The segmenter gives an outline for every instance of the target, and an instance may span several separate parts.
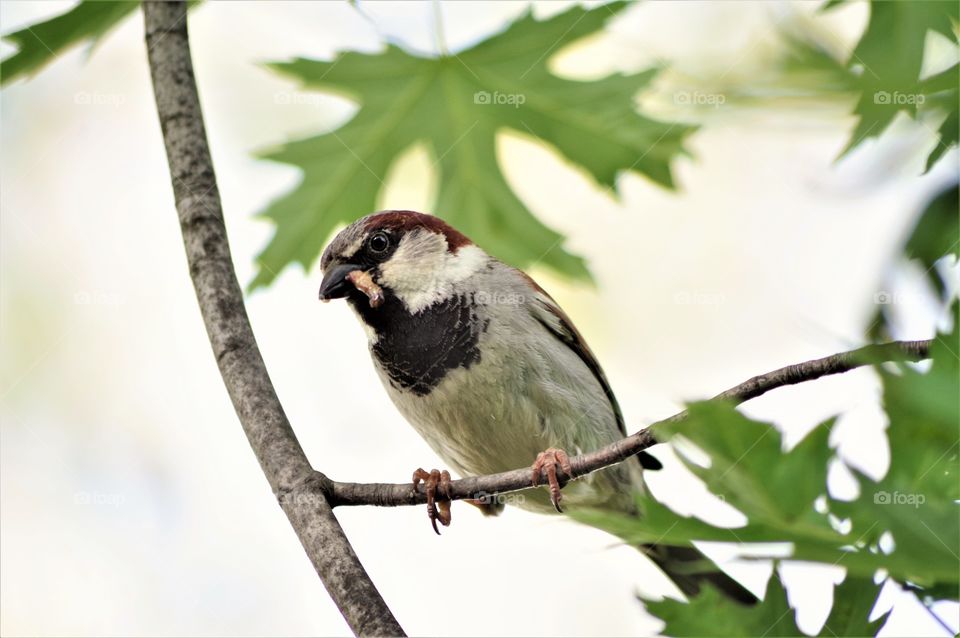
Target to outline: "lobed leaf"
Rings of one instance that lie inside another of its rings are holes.
[[[105,0],[101,1],[84,0],[66,13],[3,36],[8,41],[18,47],[17,52],[0,62],[0,85],[6,85],[18,78],[32,74],[73,46],[86,42],[92,46],[103,36],[129,14],[139,7],[139,2]]]
[[[540,263],[569,278],[589,279],[585,261],[562,248],[564,237],[538,220],[510,187],[497,160],[496,133],[509,128],[536,137],[590,174],[599,184],[615,190],[617,174],[636,169],[667,188],[673,185],[669,162],[682,151],[682,139],[693,129],[688,126],[655,121],[638,114],[633,107],[633,95],[652,78],[653,72],[611,76],[593,81],[575,81],[554,76],[546,66],[551,56],[565,46],[602,28],[605,22],[627,5],[618,2],[588,10],[577,7],[540,22],[527,12],[503,31],[467,50],[443,57],[422,57],[392,45],[377,54],[343,52],[330,62],[300,59],[270,65],[272,69],[298,80],[304,87],[348,96],[360,104],[354,118],[334,131],[286,144],[260,157],[300,167],[304,176],[299,186],[272,203],[261,215],[275,222],[276,234],[257,259],[260,268],[250,288],[268,285],[291,261],[309,268],[335,229],[372,211],[390,165],[407,148],[421,141],[430,151],[440,178],[434,211],[495,256],[520,268]]]

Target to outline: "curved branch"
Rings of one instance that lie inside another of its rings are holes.
[[[773,389],[816,379],[824,376],[846,372],[862,366],[895,361],[917,361],[927,358],[931,340],[918,341],[903,341],[867,346],[854,350],[781,368],[752,378],[715,396],[738,404],[759,396]],[[368,505],[389,506],[414,505],[427,502],[423,486],[415,490],[412,484],[389,484],[375,483],[365,484],[336,482],[323,477],[326,491],[332,505]],[[596,451],[571,458],[573,476],[561,476],[568,481],[622,461],[656,444],[652,429],[682,420],[687,412],[681,412]],[[451,481],[449,494],[452,499],[482,499],[497,494],[526,489],[532,486],[530,467],[506,472]],[[541,486],[547,482],[545,474],[540,480]]]
[[[353,631],[359,635],[404,635],[401,628],[367,574],[336,519],[324,493],[324,477],[312,469],[284,413],[261,356],[245,310],[242,293],[234,271],[214,171],[210,155],[191,62],[184,1],[170,2],[147,2],[143,4],[149,64],[189,269],[214,355],[237,414],[264,473],[324,585]]]

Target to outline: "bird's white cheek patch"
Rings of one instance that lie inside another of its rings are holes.
[[[463,246],[454,254],[448,253],[446,239],[440,234],[423,231],[417,231],[404,236],[394,255],[381,267],[381,283],[391,289],[411,313],[416,313],[451,296],[454,291],[454,286],[479,270],[489,257],[478,247],[473,245]]]

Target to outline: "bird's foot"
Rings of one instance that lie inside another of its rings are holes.
[[[572,469],[568,455],[564,450],[556,448],[550,448],[539,453],[532,467],[532,486],[539,486],[541,471],[546,470],[552,503],[558,512],[562,512],[560,502],[562,498],[560,485],[557,474],[558,465],[567,476],[568,480],[573,474]]]
[[[450,487],[451,477],[448,471],[441,471],[434,469],[428,472],[419,467],[413,474],[412,480],[414,489],[418,488],[419,484],[423,481],[426,492],[428,517],[436,534],[440,534],[437,525],[438,520],[444,526],[449,526],[451,522],[451,514]],[[442,500],[437,500],[438,487],[443,496]]]

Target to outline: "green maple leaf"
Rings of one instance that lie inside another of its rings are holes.
[[[934,108],[947,114],[937,131],[938,135],[937,145],[928,157],[926,167],[927,171],[951,148],[957,146],[960,141],[960,81],[960,65],[955,65],[923,81],[920,87],[925,96],[927,108]]]
[[[887,432],[891,457],[890,466],[885,476],[876,482],[851,467],[860,484],[861,497],[851,502],[830,501],[830,509],[836,515],[850,520],[854,533],[863,530],[860,538],[873,545],[883,532],[889,533],[894,545],[889,553],[875,553],[882,565],[897,579],[923,588],[928,596],[957,598],[960,567],[955,548],[960,546],[960,526],[957,504],[960,499],[958,435],[960,411],[960,311],[955,300],[952,309],[953,329],[951,333],[938,335],[930,349],[932,364],[929,371],[923,373],[906,366],[897,374],[878,368],[884,387],[883,402],[889,421]]]
[[[928,168],[952,145],[957,144],[957,66],[941,74],[940,81],[930,82],[920,80],[927,33],[931,31],[942,34],[953,42],[958,40],[953,28],[958,19],[958,3],[953,1],[927,0],[917,2],[895,1],[870,3],[870,21],[849,61],[851,67],[861,69],[855,85],[861,93],[853,112],[860,119],[842,156],[867,139],[880,136],[900,111],[905,111],[913,117],[918,117],[918,110],[937,108],[949,114],[938,132],[938,145],[928,160]]]
[[[139,7],[139,3],[131,1],[95,1],[85,0],[66,13],[3,36],[6,40],[18,47],[17,52],[0,62],[0,84],[5,85],[18,78],[35,72],[71,47],[84,42],[95,43],[126,16]]]
[[[885,476],[876,482],[854,470],[861,483],[861,498],[848,503],[832,502],[831,509],[839,515],[850,518],[855,528],[889,532],[896,547],[884,560],[891,564],[890,574],[925,588],[938,587],[940,593],[951,592],[950,597],[957,598],[960,564],[955,549],[960,546],[960,526],[957,504],[960,499],[958,435],[960,412],[960,314],[956,300],[952,309],[953,333],[938,335],[930,349],[932,364],[925,374],[905,367],[899,375],[880,369],[884,387],[884,404],[889,420],[887,432],[891,454],[890,467]]]
[[[944,256],[951,255],[960,258],[960,221],[956,212],[960,209],[960,185],[955,183],[949,186],[930,201],[912,233],[905,247],[905,252],[908,257],[919,260],[929,281],[942,296],[946,289],[946,283],[936,271],[934,264]]]
[[[795,614],[790,606],[784,589],[778,577],[774,574],[770,579],[762,602],[753,606],[744,606],[729,600],[710,587],[706,587],[703,592],[686,603],[668,599],[646,602],[647,609],[667,623],[662,633],[671,636],[802,636],[795,622]],[[835,589],[833,606],[820,636],[874,636],[887,619],[889,611],[871,623],[867,620],[878,596],[880,587],[867,578],[848,577]]]
[[[713,636],[717,637],[762,636],[798,636],[802,635],[795,622],[795,614],[789,605],[785,590],[775,574],[770,579],[762,602],[756,605],[746,606],[732,601],[707,584],[702,592],[687,603],[667,598],[660,601],[645,601],[648,611],[666,622],[666,626],[660,633],[671,636]]]
[[[679,423],[672,423],[663,428],[656,428],[657,436],[665,441],[681,435],[711,457],[710,467],[703,467],[682,456],[685,465],[704,480],[710,489],[735,507],[751,514],[752,520],[779,525],[792,525],[812,514],[815,499],[826,492],[828,462],[833,453],[827,444],[833,419],[819,425],[788,453],[783,451],[784,446],[780,432],[772,425],[749,419],[725,401],[705,401],[688,405],[688,417]]]
[[[304,177],[298,188],[274,201],[262,214],[276,223],[276,234],[257,259],[260,269],[250,288],[269,284],[285,266],[295,261],[308,270],[335,229],[373,211],[383,178],[398,155],[415,143],[424,143],[433,156],[439,176],[439,191],[434,211],[494,255],[520,268],[539,262],[566,276],[589,278],[584,260],[562,249],[563,236],[541,223],[508,185],[496,158],[496,134],[505,128],[536,136],[588,172],[599,184],[614,189],[618,172],[636,170],[665,186],[672,186],[669,161],[682,150],[682,140],[692,127],[651,120],[636,113],[632,97],[655,73],[617,74],[592,82],[562,79],[548,72],[547,60],[564,46],[602,28],[605,21],[625,7],[622,2],[591,9],[575,8],[540,22],[527,13],[500,33],[459,54],[437,57],[422,57],[392,45],[376,55],[345,51],[329,62],[301,59],[270,65],[273,69],[297,79],[307,88],[345,94],[361,105],[354,118],[337,130],[283,145],[261,157],[301,167]]]
[[[879,595],[882,584],[874,584],[873,579],[848,575],[843,582],[835,587],[833,606],[822,630],[819,635],[823,637],[834,636],[849,636],[854,637],[875,636],[883,626],[891,611],[887,611],[872,622],[868,620]]]

